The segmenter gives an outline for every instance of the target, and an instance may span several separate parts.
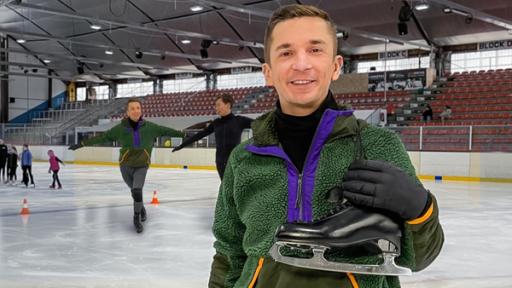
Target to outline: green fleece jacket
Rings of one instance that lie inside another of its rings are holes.
[[[275,112],[270,112],[257,119],[253,124],[254,137],[238,146],[231,154],[217,200],[213,230],[216,240],[214,246],[217,252],[213,261],[209,284],[210,288],[246,287],[281,288],[287,287],[300,288],[335,288],[345,287],[376,288],[400,288],[399,277],[330,272],[299,268],[276,262],[267,254],[273,244],[275,231],[282,223],[294,221],[311,222],[326,217],[335,204],[327,202],[328,191],[342,182],[343,176],[351,162],[363,154],[366,159],[385,160],[401,168],[417,180],[414,168],[401,141],[392,131],[368,125],[348,113],[328,108],[323,115],[313,141],[299,182],[295,182],[294,167],[280,147],[275,127]],[[438,207],[434,196],[430,194],[432,202],[422,217],[403,224],[402,250],[396,264],[418,271],[428,266],[439,254],[444,240],[442,228],[438,220]],[[332,257],[337,261],[356,263],[375,263],[380,261],[378,256],[344,257],[343,251],[339,251]],[[293,206],[297,195],[292,195],[297,185],[310,186],[311,195],[304,194],[300,214]]]
[[[119,164],[131,167],[142,167],[149,166],[150,162],[153,145],[157,137],[165,136],[176,137],[183,137],[183,133],[168,127],[161,126],[151,122],[141,119],[135,129],[130,125],[129,120],[125,118],[120,123],[101,135],[85,140],[80,143],[84,146],[88,146],[107,142],[118,141],[121,146],[119,158]]]

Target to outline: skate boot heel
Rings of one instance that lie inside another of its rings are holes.
[[[395,245],[395,243],[400,243],[400,240],[398,239],[391,240],[391,241],[383,239],[379,239],[377,243],[377,245],[383,253],[393,253],[399,255],[400,255],[400,246]]]

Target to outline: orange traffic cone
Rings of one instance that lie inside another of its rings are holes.
[[[153,193],[153,197],[151,203],[152,204],[160,204],[160,203],[157,197],[157,192],[155,189]]]
[[[23,207],[20,213],[22,215],[26,215],[30,214],[28,207],[27,199],[25,198],[24,197],[23,203]]]

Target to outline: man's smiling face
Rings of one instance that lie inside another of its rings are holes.
[[[273,30],[270,48],[270,63],[263,64],[263,70],[267,85],[274,86],[278,93],[281,106],[284,113],[299,116],[308,115],[318,108],[327,95],[331,81],[336,80],[339,76],[340,69],[342,64],[342,58],[333,54],[335,44],[333,40],[326,21],[318,17],[298,17],[278,23]]]

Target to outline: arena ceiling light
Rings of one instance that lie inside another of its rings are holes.
[[[190,44],[191,42],[192,41],[188,39],[185,39],[181,40],[181,43],[184,44]]]
[[[448,7],[443,8],[443,10],[444,14],[451,14],[451,13],[460,15],[468,17],[469,16],[471,16],[471,14],[465,11],[454,8]]]
[[[422,11],[426,10],[430,8],[429,4],[425,1],[422,1],[418,3],[414,6],[414,9],[418,11]]]
[[[114,53],[112,49],[106,49],[105,52],[105,54],[109,55],[113,55]]]
[[[343,40],[347,40],[349,36],[348,32],[344,31],[341,31],[337,33],[336,36],[337,38],[341,38]]]
[[[190,7],[190,10],[193,12],[198,12],[203,10],[204,8],[201,6],[198,5]]]
[[[44,59],[43,62],[47,64],[51,63],[51,60],[47,59]]]
[[[24,39],[17,39],[16,42],[20,44],[26,43],[26,40]]]
[[[90,27],[91,29],[96,30],[100,30],[102,27],[100,25],[96,24],[91,24]]]
[[[467,24],[471,24],[473,20],[473,16],[471,13],[455,8],[450,7],[446,7],[442,9],[445,14],[455,14],[463,16],[465,16],[465,23]]]

